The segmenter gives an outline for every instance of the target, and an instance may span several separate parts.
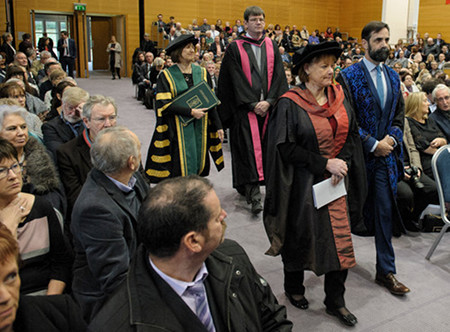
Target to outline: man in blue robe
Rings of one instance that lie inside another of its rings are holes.
[[[343,70],[338,80],[343,85],[346,92],[346,97],[351,99],[359,126],[359,132],[363,145],[367,174],[369,193],[365,204],[364,215],[367,228],[375,235],[375,242],[377,255],[376,272],[376,282],[385,287],[394,295],[403,295],[409,292],[409,288],[398,281],[395,276],[396,271],[394,250],[392,244],[393,227],[399,224],[402,229],[401,221],[396,204],[397,183],[403,175],[402,145],[404,116],[404,103],[400,88],[399,74],[381,63],[387,59],[389,52],[389,28],[387,24],[378,21],[374,21],[367,24],[362,31],[362,44],[366,51],[363,60]]]

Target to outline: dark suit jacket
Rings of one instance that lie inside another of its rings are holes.
[[[439,127],[446,137],[447,141],[450,142],[450,121],[448,115],[446,117],[445,111],[441,111],[438,107],[430,116],[436,123]]]
[[[158,32],[160,32],[160,33],[164,31],[166,27],[166,23],[162,21],[157,21],[155,22],[158,27]]]
[[[286,319],[286,310],[284,306],[279,305],[268,284],[255,270],[244,250],[235,242],[231,240],[225,240],[205,261],[209,274],[205,281],[208,302],[217,332],[231,331],[236,332],[249,332],[292,331],[292,323]],[[89,327],[87,331],[104,332],[130,332],[134,331],[147,332],[167,331],[188,332],[207,332],[206,328],[192,311],[167,283],[154,271],[149,262],[147,250],[142,245],[138,250],[136,257],[131,264],[126,283],[122,284],[117,291],[106,303]]]
[[[22,52],[26,54],[27,49],[32,48],[33,48],[33,46],[31,42],[29,41],[23,41],[19,43],[18,50],[20,52]]]
[[[60,145],[69,141],[75,137],[75,135],[69,126],[59,116],[43,124],[42,127],[43,136],[45,145],[55,161],[56,161],[56,150]],[[80,135],[84,129],[84,127],[82,124],[77,130]]]
[[[125,279],[130,261],[136,250],[137,242],[135,230],[137,221],[136,216],[129,206],[122,191],[103,173],[93,167],[86,181],[73,208],[71,226],[75,255],[74,272],[72,288],[75,297],[83,310],[84,316],[88,321],[92,313],[96,312],[106,296],[112,293],[119,284]],[[134,189],[138,199],[141,203],[148,193],[148,186],[139,173],[135,173],[136,183]]]
[[[215,54],[213,55],[217,55],[217,46],[214,41],[214,43],[211,44],[209,48],[209,51],[211,51]],[[221,43],[220,44],[219,43],[220,47],[222,53],[222,55],[225,50],[225,46]]]
[[[154,41],[149,40],[147,41],[143,40],[141,43],[141,47],[140,47],[142,51],[147,52],[151,52],[154,56],[155,58],[157,55],[157,51],[153,42]]]
[[[48,91],[52,90],[53,86],[50,80],[48,80],[44,82],[39,86],[40,94],[40,99],[44,101],[45,99],[45,95]]]
[[[14,61],[14,57],[15,53],[13,49],[6,43],[3,43],[1,47],[0,46],[0,51],[5,53],[6,55],[6,64],[12,63]]]
[[[141,65],[140,69],[138,81],[139,83],[142,82],[146,79],[148,80],[149,78],[149,73],[151,69],[151,65],[150,65],[146,62],[145,62]]]
[[[62,295],[42,296],[21,296],[17,313],[16,319],[14,323],[14,331],[29,332],[37,332],[41,331],[50,332],[81,332],[86,331],[87,326],[82,318],[80,310],[69,294]]]
[[[75,41],[73,39],[69,38],[68,40],[69,46],[69,56],[73,58],[76,58],[77,52]],[[64,53],[64,49],[63,44],[64,44],[64,40],[65,39],[61,38],[58,40],[57,47],[59,54],[59,59],[61,62],[61,57],[62,59]]]
[[[57,158],[57,165],[62,183],[64,187],[67,198],[67,220],[71,218],[73,207],[86,180],[90,171],[93,167],[90,156],[90,148],[81,133],[81,135],[59,146],[56,152]],[[141,164],[139,171],[145,181],[144,171]]]
[[[57,164],[61,180],[64,186],[68,204],[67,215],[70,218],[74,204],[87,178],[88,174],[93,167],[90,158],[90,148],[85,141],[83,135],[81,135],[59,146],[56,152],[57,158]]]

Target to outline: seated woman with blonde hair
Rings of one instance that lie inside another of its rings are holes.
[[[431,166],[432,155],[442,146],[446,145],[447,141],[444,135],[436,124],[433,119],[428,119],[429,109],[429,103],[426,94],[423,92],[417,92],[409,95],[410,96],[406,99],[405,110],[405,114],[407,118],[416,147],[419,152],[424,173],[434,180],[434,178]]]

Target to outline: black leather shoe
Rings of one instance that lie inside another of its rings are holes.
[[[309,303],[307,299],[303,296],[300,300],[295,300],[292,295],[286,292],[284,293],[292,305],[300,309],[304,310],[308,309],[309,305]]]
[[[381,275],[377,273],[375,281],[379,284],[387,288],[392,294],[397,295],[403,295],[411,291],[410,290],[410,289],[403,284],[397,280],[393,273],[390,273],[385,276]]]
[[[326,312],[330,315],[335,316],[344,324],[347,326],[354,326],[357,322],[357,318],[350,312],[344,307],[336,309],[326,308]],[[338,310],[340,309],[344,309],[349,313],[347,314],[343,314]]]
[[[259,214],[263,209],[261,202],[262,201],[254,200],[251,203],[251,212],[255,215]]]

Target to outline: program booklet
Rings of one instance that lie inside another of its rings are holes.
[[[330,178],[327,179],[312,186],[312,190],[314,202],[315,207],[318,209],[343,196],[347,194],[345,186],[345,179],[342,179],[337,185],[333,185]]]

